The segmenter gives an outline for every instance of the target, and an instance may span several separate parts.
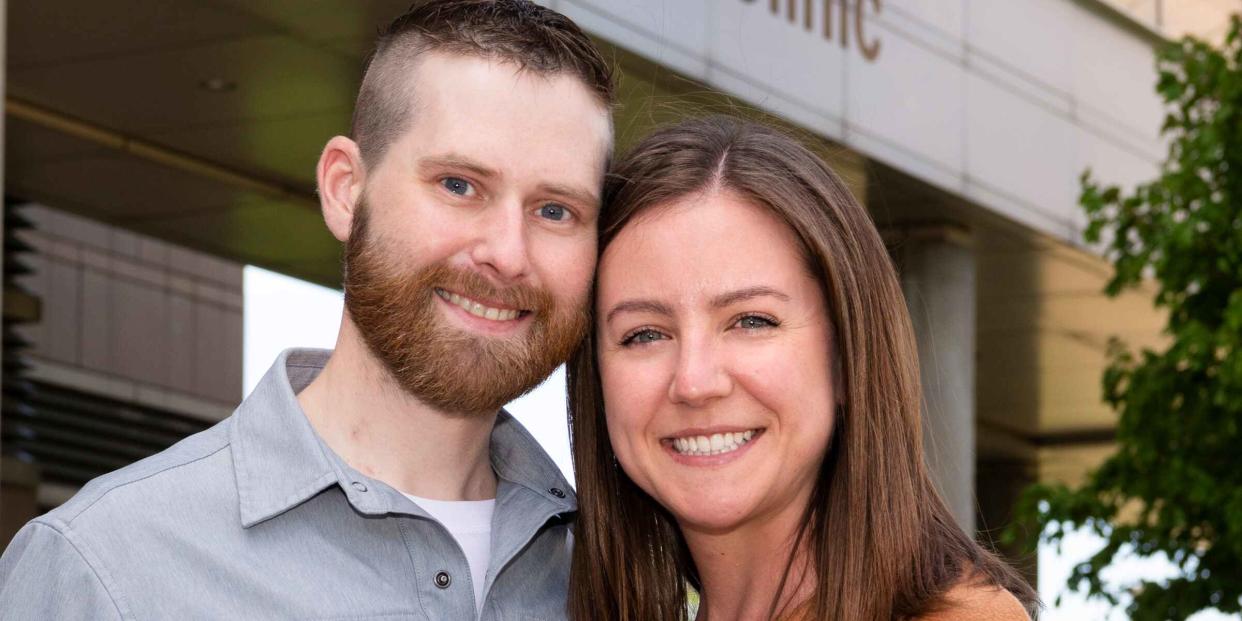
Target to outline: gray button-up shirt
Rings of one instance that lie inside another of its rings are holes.
[[[294,398],[321,370],[329,351],[289,350],[282,354],[252,394],[225,421],[154,456],[92,481],[66,504],[24,526],[0,559],[0,619],[402,619],[468,621],[478,618],[466,558],[446,529],[398,491],[349,467],[319,439]],[[517,421],[501,411],[491,437],[491,462],[499,478],[482,620],[564,619],[572,540],[570,522],[576,512],[575,496],[555,465]]]

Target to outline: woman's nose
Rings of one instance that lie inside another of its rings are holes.
[[[717,399],[725,397],[731,393],[733,382],[723,362],[715,344],[708,339],[683,339],[679,352],[678,364],[669,388],[669,401],[693,407],[701,407]]]

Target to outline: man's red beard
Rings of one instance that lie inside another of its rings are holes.
[[[584,335],[588,322],[584,297],[560,307],[548,292],[523,285],[499,289],[477,273],[455,269],[440,262],[414,271],[402,268],[399,256],[382,237],[370,235],[366,205],[358,204],[345,250],[345,308],[369,349],[400,387],[422,402],[444,412],[465,415],[491,413],[535,387],[567,359]],[[438,289],[509,308],[530,312],[524,332],[508,338],[482,336],[448,325],[436,307],[443,301],[434,293]]]

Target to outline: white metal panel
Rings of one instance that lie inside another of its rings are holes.
[[[1114,141],[1091,131],[1081,131],[1078,136],[1078,159],[1075,163],[1075,170],[1079,171],[1090,170],[1094,179],[1099,183],[1131,188],[1138,184],[1153,180],[1159,174],[1159,167],[1153,160],[1143,154],[1119,145]],[[1072,209],[1073,223],[1082,228],[1086,227],[1086,214],[1080,209]],[[1103,247],[1095,249],[1099,252]]]
[[[1074,113],[1075,105],[1071,94],[1067,91],[1050,88],[1044,83],[1032,80],[1030,76],[1020,72],[1006,62],[991,55],[971,52],[968,56],[968,66],[971,73],[992,81],[1019,95],[1046,107],[1055,112],[1068,116]]]
[[[1103,183],[1110,184],[1119,184],[1125,187],[1132,187],[1137,184],[1153,180],[1159,172],[1157,164],[1143,154],[1121,146],[1115,142],[1095,133],[1087,131],[1079,134],[1078,160],[1075,168],[1080,171],[1090,168],[1094,178]]]
[[[960,64],[881,27],[874,32],[883,40],[882,52],[875,61],[869,61],[856,53],[847,55],[848,98],[846,119],[851,136],[856,130],[888,143],[894,148],[955,176],[961,176],[963,160],[965,70]],[[904,162],[891,162],[899,166]]]
[[[1079,107],[1079,116],[1086,122],[1111,128],[1159,156],[1163,150],[1159,146],[1158,130],[1163,117],[1163,106],[1154,91],[1157,79],[1154,51],[1149,43],[1106,21],[1094,18],[1086,9],[1078,8],[1079,14],[1072,22],[1075,52],[1074,60],[1064,68],[1072,80],[1072,91]]]
[[[1041,217],[1062,223],[1049,232],[1065,236],[1076,204],[1078,174],[1075,129],[1068,119],[1049,110],[986,79],[972,75],[967,77],[966,130],[966,159],[969,184],[980,187],[1001,200],[987,205],[1029,224]]]
[[[905,23],[915,23],[922,27],[935,32],[940,36],[959,43],[965,38],[966,0],[884,0],[880,17],[882,21],[891,21],[896,24]]]
[[[664,0],[564,0],[557,8],[585,29],[599,34],[654,61],[690,75],[701,78],[705,71],[708,42],[709,0],[678,0],[671,2]]]
[[[1065,0],[1006,0],[1002,2],[976,0],[970,4],[967,35],[972,51],[987,55],[1038,82],[1066,93],[1071,92],[1072,80],[1067,69],[1073,59],[1072,47],[1074,20],[1084,17],[1074,9],[1073,3]]]
[[[710,45],[713,72],[724,73],[735,79],[768,89],[780,96],[828,118],[842,119],[844,110],[843,68],[845,52],[858,53],[854,50],[844,51],[839,43],[839,35],[830,40],[824,31],[824,3],[812,2],[811,30],[807,29],[801,15],[790,21],[785,15],[772,15],[766,2],[747,3],[740,0],[724,0],[714,5],[713,22]]]

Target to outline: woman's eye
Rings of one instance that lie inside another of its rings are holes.
[[[744,329],[757,329],[777,326],[778,324],[775,320],[759,315],[747,315],[740,318],[734,325]]]
[[[569,219],[571,215],[567,208],[561,205],[553,203],[549,203],[540,207],[539,212],[540,217],[553,221],[559,222]]]
[[[640,345],[662,340],[666,338],[663,334],[653,329],[641,329],[626,336],[622,341],[622,346]]]
[[[442,187],[451,192],[460,196],[470,196],[474,194],[474,189],[471,183],[463,179],[455,177],[447,177],[440,180]]]

